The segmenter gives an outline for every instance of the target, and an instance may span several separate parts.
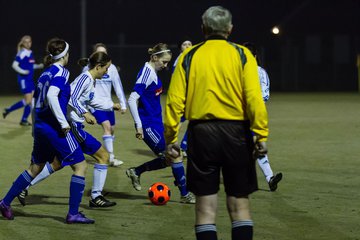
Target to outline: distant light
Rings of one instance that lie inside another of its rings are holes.
[[[276,35],[280,33],[280,31],[278,27],[276,26],[272,28],[272,33]]]

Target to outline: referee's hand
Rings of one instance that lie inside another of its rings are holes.
[[[181,150],[179,145],[177,144],[170,144],[166,146],[165,157],[167,160],[173,162],[171,163],[181,162],[182,160]]]
[[[263,157],[267,154],[268,151],[266,142],[255,142],[254,151],[253,155],[255,159]]]

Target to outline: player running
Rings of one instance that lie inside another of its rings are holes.
[[[34,127],[33,135],[34,141],[31,163],[28,169],[19,175],[6,195],[0,202],[0,210],[3,216],[9,220],[14,220],[14,215],[10,206],[13,200],[21,191],[27,187],[30,183],[40,172],[44,167],[46,162],[55,158],[63,166],[71,166],[74,172],[71,179],[70,187],[69,210],[65,221],[70,224],[75,223],[85,223],[90,224],[96,222],[86,217],[79,211],[79,207],[85,187],[85,177],[87,166],[83,153],[73,134],[70,130],[70,126],[66,118],[67,107],[70,95],[69,71],[63,66],[67,65],[69,57],[69,44],[63,40],[55,38],[49,41],[47,45],[47,50],[49,54],[46,59],[50,66],[43,72],[38,81],[35,94]]]
[[[143,140],[158,157],[139,166],[130,168],[126,170],[127,176],[131,179],[133,187],[139,192],[141,189],[140,178],[141,174],[147,171],[151,171],[165,168],[170,165],[175,179],[175,183],[179,188],[181,196],[180,202],[195,204],[195,198],[193,194],[187,191],[186,186],[186,180],[184,167],[181,158],[170,163],[162,154],[165,150],[164,129],[162,117],[162,110],[160,101],[160,97],[163,90],[161,79],[157,76],[157,72],[166,68],[171,59],[172,54],[167,45],[162,42],[147,50],[150,55],[150,61],[145,63],[144,67],[139,72],[133,91],[128,100],[129,108],[135,123],[136,136],[139,140]]]

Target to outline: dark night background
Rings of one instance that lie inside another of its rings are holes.
[[[203,40],[201,32],[201,15],[211,5],[221,5],[232,11],[234,28],[229,40],[238,43],[249,41],[256,43],[260,49],[262,62],[269,74],[272,91],[358,91],[358,76],[356,62],[357,54],[360,54],[360,0],[329,1],[293,0],[236,1],[170,0],[149,1],[143,0],[109,0],[97,1],[87,0],[86,5],[86,52],[90,55],[92,43],[101,42],[107,44],[114,63],[122,68],[120,73],[126,93],[132,89],[138,69],[148,60],[147,49],[159,42],[169,43],[173,50],[173,60],[178,56],[177,42],[186,35],[196,43]],[[0,68],[1,94],[19,93],[15,73],[10,66],[16,54],[16,46],[22,35],[29,34],[33,39],[33,49],[36,60],[41,62],[47,40],[55,36],[61,37],[70,43],[71,51],[69,68],[72,80],[81,72],[75,61],[81,57],[81,0],[52,1],[48,0],[14,0],[10,1],[0,0],[0,21],[2,25],[0,29]],[[165,84],[169,81],[170,71],[159,74]],[[277,24],[281,31],[279,35],[272,35],[271,28]]]

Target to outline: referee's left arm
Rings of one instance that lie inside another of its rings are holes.
[[[181,64],[184,56],[183,53],[178,62],[172,75],[170,84],[167,96],[165,108],[165,113],[164,124],[165,132],[164,132],[166,144],[172,144],[177,142],[179,131],[180,123],[180,119],[182,115],[183,117],[185,106],[186,89],[185,72]]]

